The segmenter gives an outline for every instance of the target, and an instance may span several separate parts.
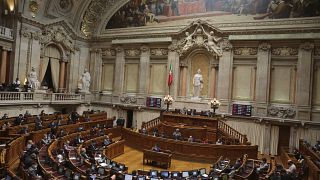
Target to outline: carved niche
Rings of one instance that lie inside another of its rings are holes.
[[[217,37],[214,33],[215,30],[208,26],[205,22],[201,21],[194,21],[190,26],[190,27],[183,31],[185,35],[179,39],[175,47],[180,56],[185,54],[191,50],[197,48],[203,48],[207,50],[209,52],[217,56],[221,56],[222,54],[222,49],[220,43],[223,39],[221,37]]]
[[[296,114],[296,111],[294,107],[290,107],[274,106],[269,106],[268,109],[268,115],[275,117],[282,118],[294,118]]]

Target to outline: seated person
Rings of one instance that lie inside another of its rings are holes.
[[[76,144],[82,144],[84,141],[81,136],[82,135],[78,134],[75,141]]]
[[[86,150],[85,148],[81,148],[80,153],[81,156],[86,159],[90,159],[91,158],[87,155]]]
[[[6,113],[2,116],[2,120],[5,120],[9,118],[7,113]]]
[[[20,125],[24,123],[24,119],[22,114],[18,114],[20,115],[15,119],[14,124],[16,125]]]
[[[39,115],[42,116],[46,115],[44,111],[43,109]]]
[[[155,146],[152,147],[152,151],[159,152],[162,150],[160,148],[156,143]]]
[[[63,156],[60,152],[58,155],[57,153],[57,160],[59,164],[64,163],[64,161],[65,161]]]
[[[314,148],[316,151],[320,151],[320,141],[319,139],[315,145],[314,144]]]
[[[42,144],[47,145],[51,142],[51,138],[50,135],[46,134],[44,134],[44,136],[41,141]]]
[[[85,116],[84,121],[87,122],[91,121],[91,120],[88,114],[85,114]]]
[[[289,168],[287,170],[286,168],[286,172],[289,176],[293,177],[296,177],[297,175],[297,169],[294,163],[295,162],[293,162],[290,160],[288,160],[288,164]]]
[[[188,141],[189,142],[193,142],[194,140],[192,136],[189,136]]]
[[[105,145],[103,146],[107,146],[112,143],[111,142],[111,141],[109,137],[110,136],[106,136],[106,139],[105,137],[103,144]]]
[[[262,173],[267,172],[267,171],[269,167],[268,163],[267,162],[266,158],[263,158],[262,161],[259,166],[256,170],[257,174],[258,174]]]
[[[236,171],[236,170],[240,168],[242,164],[243,163],[242,158],[238,158],[240,159],[237,159],[234,165],[229,169],[228,168],[229,174],[229,176],[233,177]]]
[[[8,122],[10,121],[6,121],[2,126],[1,128],[2,130],[6,130],[12,125]]]
[[[66,141],[64,144],[64,150],[69,151],[74,150],[74,147],[72,146],[70,146],[70,141]]]
[[[42,121],[40,117],[41,116],[36,116],[35,121],[35,129],[38,130],[42,129],[43,125],[42,126]]]
[[[27,109],[24,115],[24,118],[30,117],[31,115]]]
[[[147,134],[147,131],[145,127],[143,127],[141,131],[142,134]]]
[[[31,179],[38,179],[42,177],[39,176],[38,167],[37,163],[33,163],[28,169],[27,171],[28,173],[31,177]]]
[[[223,143],[221,139],[219,138],[216,143],[216,145],[222,145]]]
[[[21,128],[19,132],[19,134],[22,134],[27,135],[29,133],[28,126],[25,126]]]
[[[178,128],[173,132],[173,137],[176,141],[177,140],[181,139],[181,133]]]

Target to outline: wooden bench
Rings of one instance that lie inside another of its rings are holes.
[[[171,165],[171,160],[172,154],[162,152],[158,152],[150,150],[148,150],[144,149],[143,152],[143,164],[148,163],[148,161],[152,161],[157,162],[163,164],[165,164],[166,168],[169,168]]]

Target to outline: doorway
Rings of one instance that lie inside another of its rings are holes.
[[[133,120],[133,110],[127,110],[127,118],[126,127],[128,128],[132,128]]]
[[[290,135],[290,126],[279,126],[279,133],[278,148],[278,155],[280,152],[281,147],[289,147]]]

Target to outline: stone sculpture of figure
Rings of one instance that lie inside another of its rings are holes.
[[[37,74],[34,67],[32,67],[31,71],[28,76],[28,80],[30,84],[32,89],[35,90],[39,89],[40,83],[37,78]]]
[[[195,98],[199,98],[200,96],[201,89],[203,88],[203,78],[201,74],[201,70],[199,69],[198,69],[196,74],[194,75],[193,82],[193,97]]]
[[[89,92],[90,82],[91,82],[91,78],[90,74],[87,69],[84,69],[84,73],[82,75],[82,79],[81,77],[82,83],[82,87],[81,91],[84,92]]]
[[[207,33],[203,28],[202,26],[203,33],[204,32],[207,36],[207,43],[206,48],[207,46],[208,51],[212,51],[216,53],[217,55],[221,56],[221,50],[220,48],[216,43],[220,41],[222,39],[220,38],[217,39],[214,35],[214,32],[212,31],[209,32],[211,33]]]
[[[194,31],[191,35],[189,32],[184,33],[186,34],[186,37],[184,41],[182,42],[185,43],[183,47],[184,52],[185,51],[189,49],[193,44],[193,40],[192,36],[193,36],[195,32]]]

